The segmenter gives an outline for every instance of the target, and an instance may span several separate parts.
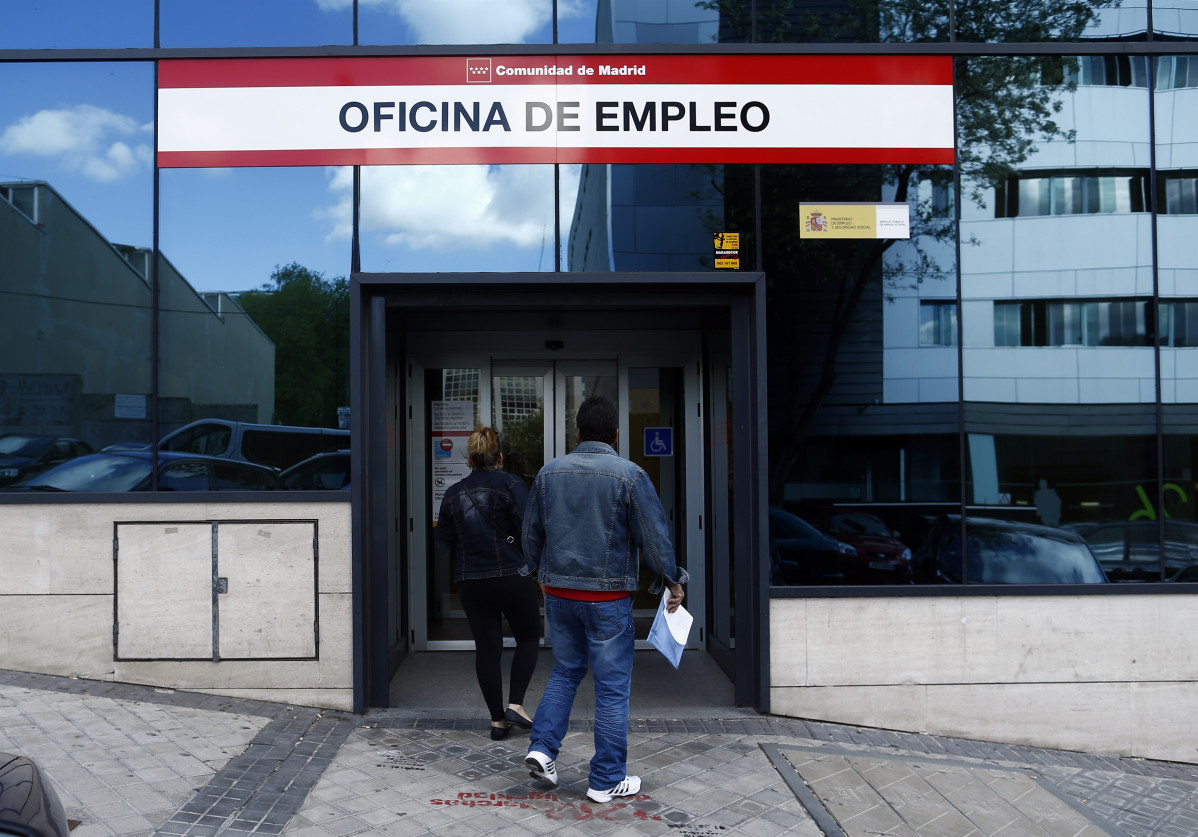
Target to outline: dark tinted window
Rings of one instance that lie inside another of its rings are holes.
[[[254,468],[245,467],[234,462],[220,462],[213,465],[217,490],[273,490],[279,487],[278,482],[269,474]]]
[[[209,490],[208,468],[205,462],[179,462],[164,468],[159,477],[159,489],[163,491],[205,491]]]
[[[241,453],[245,460],[281,469],[287,468],[318,453],[343,447],[349,438],[347,432],[313,430],[293,430],[281,429],[248,429],[244,431],[241,443]]]
[[[148,459],[137,458],[101,453],[72,460],[28,480],[29,485],[50,490],[74,491],[120,492],[148,488],[151,466]]]
[[[220,424],[203,424],[187,429],[164,441],[161,450],[201,454],[212,456],[222,456],[228,452],[233,430],[228,426]]]

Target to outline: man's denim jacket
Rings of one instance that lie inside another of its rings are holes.
[[[523,524],[523,546],[527,564],[521,574],[538,573],[538,580],[547,585],[572,589],[602,591],[638,590],[639,584],[639,559],[642,554],[657,577],[649,593],[659,593],[665,581],[684,584],[689,579],[687,572],[677,566],[669,534],[665,512],[648,475],[638,465],[621,458],[609,444],[585,440],[570,453],[547,463],[539,472],[531,490]]]
[[[519,542],[524,509],[527,499],[527,489],[522,478],[502,471],[475,471],[448,489],[443,497],[435,533],[437,541],[451,553],[455,567],[455,581],[490,578],[527,573],[523,572],[524,559]],[[509,534],[515,538],[510,545],[504,538]]]

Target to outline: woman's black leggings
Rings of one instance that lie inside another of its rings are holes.
[[[504,720],[508,703],[522,705],[537,662],[541,632],[540,601],[537,584],[532,577],[515,575],[493,578],[458,581],[457,588],[476,646],[475,660],[476,676],[493,721]],[[503,699],[502,653],[503,649],[502,617],[507,619],[516,642],[512,664],[507,704]]]

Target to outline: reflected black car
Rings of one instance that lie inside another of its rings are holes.
[[[21,835],[25,837],[66,837],[70,832],[70,825],[57,793],[49,780],[31,759],[18,755],[0,752],[0,835]]]
[[[351,482],[350,450],[337,450],[317,454],[281,472],[280,479],[289,490],[345,490],[350,488]]]
[[[802,518],[830,537],[855,548],[855,559],[845,563],[846,582],[852,584],[910,584],[913,579],[912,551],[882,519],[871,513],[857,509],[830,507],[810,507],[799,510]]]
[[[1105,583],[1107,579],[1092,551],[1080,535],[1067,530],[1019,522],[973,517],[966,518],[966,548],[962,550],[961,519],[960,515],[947,515],[937,519],[915,557],[918,581],[922,583],[1036,584],[1076,584]]]
[[[36,476],[17,486],[13,490],[69,492],[119,492],[152,490],[153,458],[151,451],[114,451],[97,453],[77,458]],[[158,488],[162,491],[283,490],[283,485],[274,469],[245,462],[188,454],[159,452]]]
[[[1073,524],[1067,527],[1084,537],[1111,582],[1161,582],[1161,570],[1160,523],[1152,520],[1099,523]],[[1166,519],[1164,523],[1164,580],[1184,582],[1198,581],[1198,524]]]
[[[0,435],[0,486],[15,484],[73,458],[93,452],[92,446],[78,439],[46,435],[20,434]]]
[[[804,520],[782,509],[771,507],[769,511],[769,543],[771,563],[771,584],[776,586],[844,583],[845,564],[857,556],[854,548],[820,532]]]

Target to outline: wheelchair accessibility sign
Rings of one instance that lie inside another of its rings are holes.
[[[644,427],[644,456],[649,457],[673,457],[673,439],[671,427]]]

